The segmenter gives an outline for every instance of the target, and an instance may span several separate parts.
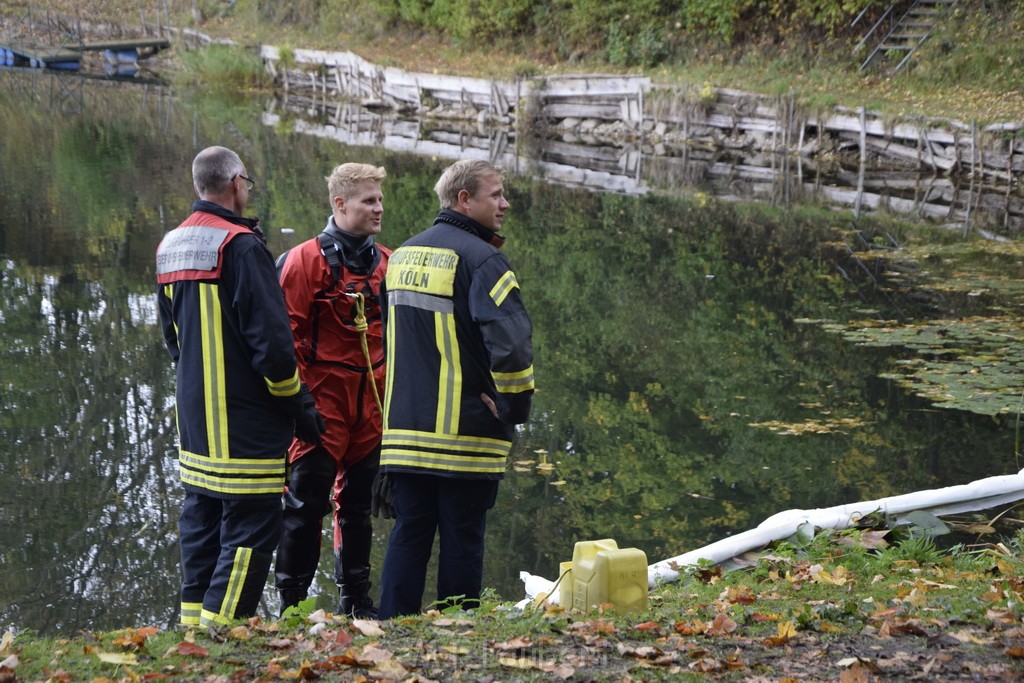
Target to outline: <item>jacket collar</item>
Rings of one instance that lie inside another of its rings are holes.
[[[193,212],[201,212],[213,214],[231,223],[245,227],[253,231],[263,242],[267,242],[265,236],[259,225],[259,217],[247,218],[239,216],[232,211],[222,206],[212,202],[200,199],[195,201],[192,207]]]
[[[505,238],[497,233],[481,225],[477,222],[465,215],[451,209],[441,209],[434,223],[440,222],[449,224],[478,237],[495,247],[500,249],[505,242]]]

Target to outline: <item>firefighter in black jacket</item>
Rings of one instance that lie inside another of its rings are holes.
[[[324,425],[307,390],[300,385],[289,324],[271,253],[266,248],[257,220],[242,217],[253,182],[237,154],[223,147],[209,147],[197,154],[192,167],[194,189],[199,197],[191,216],[163,238],[157,250],[158,301],[163,337],[177,370],[176,404],[180,476],[185,492],[179,525],[182,574],[180,623],[187,626],[223,623],[255,614],[281,531],[280,497],[284,486],[286,452],[294,434],[308,441],[319,441]]]
[[[505,200],[501,168],[482,160],[460,160],[444,171],[435,188],[442,208],[432,227],[408,240],[391,255],[385,285],[385,341],[387,372],[381,466],[374,493],[375,507],[395,516],[382,574],[379,618],[419,612],[434,534],[440,532],[437,589],[438,601],[460,596],[465,609],[478,604],[482,580],[486,512],[494,505],[516,425],[527,421],[534,389],[531,323],[520,297],[518,283],[508,261],[498,249],[504,239],[498,235],[509,203]]]

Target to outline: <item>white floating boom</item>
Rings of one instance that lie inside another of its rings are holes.
[[[985,478],[967,484],[910,493],[879,499],[821,509],[807,510],[794,509],[781,512],[766,519],[757,527],[684,554],[655,563],[648,567],[649,586],[678,579],[680,571],[703,560],[718,564],[775,541],[787,538],[795,534],[801,525],[809,524],[822,529],[843,529],[855,524],[862,518],[876,512],[893,517],[896,524],[906,523],[905,516],[913,511],[926,511],[937,516],[988,509],[1024,499],[1024,470],[1016,474]],[[534,598],[541,592],[550,592],[553,582],[521,571],[528,600]],[[558,604],[558,591],[548,596],[549,601]]]

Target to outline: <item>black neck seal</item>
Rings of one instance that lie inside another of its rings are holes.
[[[376,266],[379,260],[378,251],[375,246],[374,235],[362,236],[346,232],[337,227],[332,216],[323,232],[333,240],[341,256],[341,260],[347,269],[355,274],[362,275],[370,273]]]

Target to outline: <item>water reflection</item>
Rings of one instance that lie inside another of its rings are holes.
[[[520,598],[519,570],[552,576],[577,541],[610,536],[659,560],[750,526],[782,508],[823,506],[1015,471],[1012,425],[996,419],[933,407],[878,376],[891,366],[893,350],[856,347],[808,320],[890,317],[956,316],[1006,303],[999,296],[923,299],[913,283],[890,291],[862,276],[838,241],[851,216],[801,205],[796,194],[772,208],[716,199],[711,191],[667,192],[698,173],[693,166],[670,166],[661,187],[639,175],[646,192],[594,191],[552,181],[562,172],[583,182],[629,175],[590,167],[573,177],[564,158],[515,156],[518,173],[510,181],[509,251],[535,322],[538,384],[535,419],[523,430],[490,522],[485,582],[507,598]],[[0,243],[3,272],[0,294],[0,549],[5,579],[0,588],[0,623],[51,633],[174,622],[178,576],[175,528],[179,503],[173,423],[173,376],[154,321],[152,256],[161,235],[184,217],[190,205],[189,167],[196,150],[214,143],[235,147],[263,182],[250,201],[265,223],[275,254],[320,230],[326,213],[323,177],[336,162],[355,159],[388,167],[383,243],[392,247],[425,226],[437,208],[430,188],[451,155],[492,154],[492,147],[421,132],[409,149],[387,147],[376,137],[341,142],[294,119],[269,121],[262,102],[229,102],[203,93],[176,94],[162,87],[88,82],[77,91],[66,76],[0,74]],[[333,608],[328,551],[323,553],[323,607]],[[916,227],[884,225],[897,241],[911,239]],[[379,524],[375,564],[379,572],[387,524]],[[803,425],[800,435],[782,435],[771,424]],[[732,179],[733,199],[754,199]],[[543,458],[555,466],[547,476],[535,466]],[[1019,263],[1004,274],[1021,280]]]
[[[953,178],[916,171],[844,165],[837,159],[832,161],[692,145],[676,150],[640,142],[613,144],[567,132],[549,131],[544,143],[519,139],[514,130],[440,120],[425,121],[392,113],[374,112],[350,103],[315,100],[288,93],[270,102],[262,122],[302,134],[332,139],[348,146],[375,145],[390,150],[454,159],[470,156],[496,160],[512,170],[566,186],[626,194],[709,192],[722,200],[753,201],[787,207],[815,203],[860,214],[881,212],[926,219],[957,229],[989,229],[1013,234],[1024,230],[1024,195],[1011,184],[973,178]]]

